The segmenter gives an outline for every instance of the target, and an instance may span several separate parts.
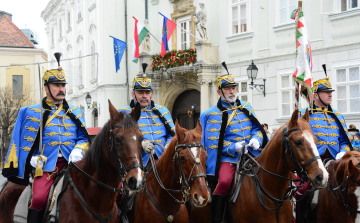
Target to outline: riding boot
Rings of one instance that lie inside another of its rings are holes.
[[[36,209],[29,208],[28,211],[27,222],[30,223],[42,223],[44,215],[44,209],[43,209],[39,211],[35,210]]]
[[[221,223],[222,221],[225,205],[226,200],[226,196],[220,195],[214,195],[212,196],[211,209],[211,223]]]

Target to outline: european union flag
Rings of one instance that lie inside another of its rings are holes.
[[[114,54],[115,59],[116,73],[120,68],[120,63],[125,50],[127,45],[127,43],[114,37],[110,36],[111,37],[112,37],[114,41],[113,40]]]

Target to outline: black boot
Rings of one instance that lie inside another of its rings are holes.
[[[44,209],[43,209],[39,211],[35,210],[36,209],[29,208],[28,212],[27,221],[29,223],[42,223],[44,215]]]
[[[222,221],[225,205],[226,200],[226,196],[220,195],[214,195],[212,196],[211,207],[211,223],[221,223]]]

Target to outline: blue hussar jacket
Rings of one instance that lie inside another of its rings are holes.
[[[217,105],[213,106],[200,114],[200,121],[203,128],[203,133],[202,142],[206,151],[207,151],[208,157],[206,162],[207,166],[207,170],[206,171],[207,175],[215,175],[218,149],[220,143],[222,143],[223,147],[221,153],[221,158],[220,162],[225,162],[236,163],[239,156],[239,154],[235,152],[235,143],[245,140],[246,144],[248,144],[251,138],[257,139],[261,145],[265,136],[266,140],[266,134],[261,132],[262,127],[255,117],[255,114],[251,104],[244,101],[239,102],[243,110],[243,112],[238,106],[232,107],[220,99]],[[222,117],[224,112],[228,113],[226,128],[224,134],[224,141],[219,143],[222,121]],[[254,150],[249,146],[248,151],[255,157],[259,155],[259,151]],[[226,109],[222,113],[219,107],[219,102]],[[250,115],[251,116],[246,115],[244,112],[245,108]],[[236,111],[236,114],[233,112]]]
[[[331,106],[325,107],[319,107],[314,105],[313,109],[313,113],[310,112],[310,123],[313,133],[317,138],[317,148],[319,152],[320,156],[324,155],[327,149],[335,160],[336,155],[340,152],[344,152],[349,151],[352,147],[348,137],[349,137],[348,132],[346,128],[346,124],[343,115],[335,110],[331,109]],[[307,109],[301,109],[299,111],[300,118],[304,115]],[[308,110],[310,111],[310,107]]]
[[[30,161],[32,156],[41,154],[48,158],[43,170],[45,172],[51,172],[55,170],[59,152],[67,160],[69,160],[69,155],[74,148],[82,149],[83,155],[88,148],[90,141],[85,125],[84,114],[80,108],[70,105],[64,100],[62,104],[57,108],[53,101],[44,99],[43,102],[43,126],[42,145],[39,149],[39,138],[40,114],[41,108],[40,104],[33,105],[26,107],[22,107],[19,112],[13,131],[13,135],[10,144],[2,174],[12,182],[24,185],[28,185],[28,176],[31,171]]]
[[[169,111],[166,107],[159,105],[155,104],[151,101],[150,107],[145,109],[141,109],[141,115],[138,121],[138,125],[144,137],[144,140],[149,140],[150,142],[159,144],[163,146],[170,142],[175,132],[174,133],[175,128],[172,117]],[[164,151],[161,147],[155,144],[155,152],[158,157],[160,157]],[[146,165],[149,158],[149,154],[142,152],[142,156],[144,164]],[[124,108],[117,111],[123,111],[130,114],[133,106],[128,106]],[[131,105],[135,105],[133,99]],[[164,122],[160,120],[163,118]]]

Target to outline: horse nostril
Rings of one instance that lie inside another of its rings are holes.
[[[323,180],[324,179],[323,174],[318,174],[315,178],[315,182],[321,184]]]
[[[136,178],[132,176],[133,177],[130,177],[128,181],[128,185],[130,189],[135,190],[136,188],[137,183],[137,179]]]
[[[198,202],[198,197],[197,193],[194,193],[194,200]]]

